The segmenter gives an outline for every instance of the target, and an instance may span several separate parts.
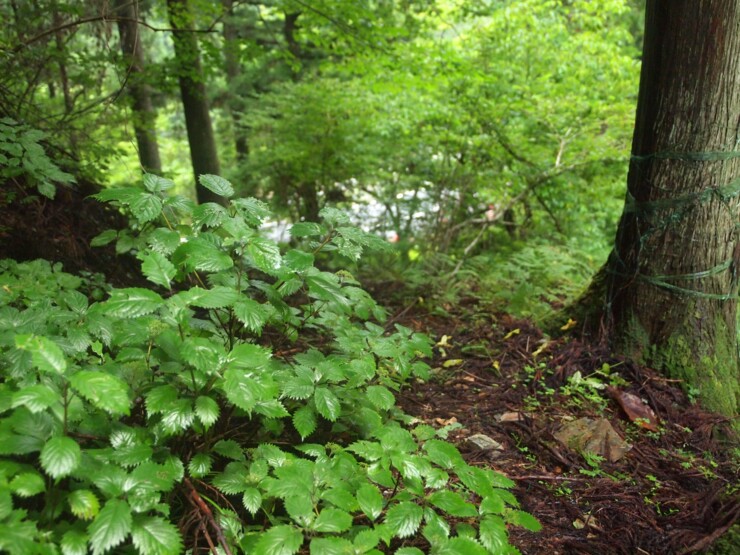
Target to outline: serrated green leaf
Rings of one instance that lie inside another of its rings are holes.
[[[261,535],[254,548],[253,555],[293,555],[301,548],[304,539],[302,533],[297,529],[291,526],[283,525],[278,525],[271,528],[266,532]]]
[[[422,531],[422,536],[432,545],[437,545],[443,543],[450,535],[450,526],[448,522],[439,515],[431,508],[427,507],[424,511],[424,519],[426,523]]]
[[[377,546],[380,540],[380,537],[377,531],[373,529],[366,529],[360,531],[353,540],[354,547],[360,550],[364,553],[373,549]]]
[[[470,538],[464,537],[454,537],[449,539],[435,549],[435,554],[442,555],[487,555],[488,551],[476,541]]]
[[[289,495],[283,498],[283,504],[288,515],[295,522],[299,525],[304,528],[310,525],[316,517],[314,504],[310,495]]]
[[[520,526],[531,532],[539,532],[542,528],[541,524],[534,516],[524,511],[516,510],[512,510],[507,513],[506,518],[509,524]]]
[[[80,490],[76,490],[70,493],[67,500],[69,504],[71,512],[77,517],[83,520],[90,520],[94,518],[98,515],[100,508],[99,500],[92,491],[84,489]]]
[[[255,406],[255,412],[269,418],[283,418],[289,416],[290,414],[281,402],[275,399],[264,401],[258,401]]]
[[[245,508],[250,514],[255,515],[257,511],[261,508],[262,502],[262,496],[260,492],[257,488],[252,487],[248,487],[243,491],[242,501]]]
[[[333,207],[325,207],[320,210],[319,215],[324,220],[331,225],[336,226],[342,225],[346,225],[350,223],[348,215],[343,211]]]
[[[139,288],[113,289],[110,299],[103,304],[108,314],[122,318],[137,318],[154,312],[164,304],[163,299],[155,292],[147,289]]]
[[[118,377],[100,371],[80,371],[70,377],[70,384],[77,393],[95,406],[112,414],[120,414],[129,415],[131,402],[128,392],[128,386]]]
[[[177,266],[182,266],[188,272],[196,270],[208,272],[216,272],[232,268],[234,263],[230,256],[211,243],[199,237],[190,239],[188,242],[182,244],[176,249],[172,255],[172,262]]]
[[[262,304],[246,297],[242,295],[234,304],[233,308],[235,317],[249,330],[254,333],[260,333],[269,318],[269,312]]]
[[[347,486],[341,485],[343,486],[333,487],[324,491],[321,495],[321,499],[331,504],[336,507],[349,512],[355,512],[359,507],[356,497],[352,493]],[[316,456],[323,457],[323,450],[322,448]]]
[[[131,530],[132,520],[131,510],[128,504],[124,501],[116,499],[111,499],[105,505],[88,528],[93,555],[102,554],[122,543],[128,536]]]
[[[358,488],[356,495],[359,506],[365,515],[372,521],[376,520],[381,514],[383,510],[385,502],[384,498],[378,488],[370,484],[364,484]]]
[[[12,407],[24,406],[34,413],[40,412],[62,400],[60,394],[46,385],[36,384],[22,389],[14,393],[12,397]]]
[[[430,460],[437,465],[449,470],[462,466],[467,466],[460,453],[454,445],[440,440],[433,439],[425,442],[423,448]]]
[[[228,368],[224,374],[224,384],[223,389],[228,400],[238,407],[250,413],[253,411],[258,400],[263,398],[264,388],[258,380],[252,377],[239,368]]]
[[[314,394],[314,403],[319,414],[328,420],[333,422],[338,418],[341,411],[340,401],[332,391],[325,387],[316,387]]]
[[[108,244],[116,240],[118,236],[118,231],[110,229],[102,232],[96,236],[91,239],[90,244],[93,247],[100,247]]]
[[[503,553],[509,544],[506,525],[503,519],[499,517],[489,515],[481,519],[479,529],[479,535],[481,543],[492,553]]]
[[[147,190],[152,193],[160,193],[168,190],[175,186],[173,181],[156,175],[151,173],[145,173],[143,177],[143,182],[146,189]]]
[[[162,202],[160,198],[150,193],[144,192],[140,192],[138,195],[130,200],[129,207],[133,215],[139,222],[144,223],[154,220],[161,214],[162,208]]]
[[[10,489],[17,495],[21,497],[31,497],[43,492],[47,489],[43,477],[35,472],[24,472],[15,476],[11,481],[9,485]]]
[[[314,262],[314,255],[310,253],[294,249],[287,251],[283,258],[283,261],[286,267],[297,272],[302,272],[313,266]]]
[[[180,244],[180,237],[179,232],[161,227],[153,230],[147,237],[147,242],[153,251],[157,252],[164,255],[169,255],[173,253]]]
[[[15,344],[17,348],[31,353],[32,361],[34,365],[41,371],[50,373],[63,374],[67,368],[67,363],[64,354],[58,345],[54,342],[46,337],[29,334],[15,336]]]
[[[178,400],[179,396],[178,390],[171,385],[162,385],[151,389],[148,393],[145,394],[145,403],[149,416],[163,412],[168,409]]]
[[[326,538],[312,538],[310,545],[310,555],[351,555],[356,553],[354,545],[350,541],[343,538],[331,537]]]
[[[63,555],[88,555],[88,548],[87,544],[89,537],[86,533],[80,530],[72,529],[65,532],[60,545]]]
[[[287,379],[282,385],[282,397],[295,400],[300,400],[309,398],[313,394],[315,387],[312,375],[303,374]]]
[[[199,478],[206,476],[211,471],[212,465],[212,457],[207,453],[198,453],[192,457],[188,464],[188,469],[189,473],[192,477]]]
[[[208,309],[222,308],[230,306],[239,298],[239,292],[232,287],[216,286],[210,289],[203,289],[199,287],[193,287],[186,293],[186,297],[190,305]]]
[[[403,538],[413,536],[419,530],[423,516],[423,510],[420,506],[410,502],[402,502],[397,505],[393,506],[386,512],[385,523],[393,532],[398,537]]]
[[[465,501],[461,495],[455,492],[446,490],[442,490],[431,493],[428,498],[430,503],[440,509],[453,516],[460,517],[477,517],[478,511],[474,505]]]
[[[216,474],[212,481],[213,485],[227,495],[233,495],[241,493],[250,485],[248,473],[244,464],[240,462],[231,462],[226,467],[223,472]]]
[[[10,489],[7,486],[0,484],[0,521],[8,517],[13,511],[13,502]]]
[[[228,363],[230,367],[242,369],[257,369],[262,367],[269,363],[272,354],[268,349],[254,344],[245,343],[235,346],[228,355]]]
[[[366,395],[369,401],[377,408],[383,410],[388,410],[394,406],[395,406],[395,397],[386,387],[380,386],[369,386],[366,390]]]
[[[222,224],[224,220],[229,216],[225,208],[218,204],[209,202],[197,206],[192,212],[193,222],[196,226],[216,227]]]
[[[152,282],[165,288],[170,289],[172,280],[177,272],[175,267],[164,255],[159,252],[153,251],[148,251],[138,255],[142,262],[142,272],[147,279]]]
[[[340,533],[349,529],[352,525],[352,516],[345,511],[335,508],[324,508],[313,523],[311,529],[318,532],[333,533]]]
[[[257,236],[252,239],[247,246],[247,251],[252,258],[257,269],[267,273],[272,273],[281,267],[282,263],[282,257],[279,248],[276,243],[268,239]]]
[[[342,293],[338,278],[334,275],[327,272],[318,272],[318,273],[306,275],[305,280],[311,297],[324,301],[331,302],[335,302],[341,306],[347,308],[351,308],[351,301]]]
[[[316,429],[317,425],[317,419],[314,410],[309,406],[305,406],[296,410],[293,415],[292,421],[295,428],[301,437],[301,439],[304,439],[311,435]]]
[[[245,457],[242,447],[238,443],[233,440],[219,440],[214,446],[214,451],[223,456],[236,461],[243,461]]]
[[[215,194],[228,198],[234,195],[235,192],[233,187],[229,181],[219,176],[210,174],[203,174],[199,176],[199,181],[201,185]]]
[[[200,396],[196,399],[195,406],[195,411],[196,415],[206,429],[215,423],[218,419],[221,410],[215,400],[210,397]]]
[[[396,555],[425,555],[420,549],[413,547],[401,547],[393,553]]]
[[[290,235],[294,237],[313,237],[326,235],[327,231],[323,226],[317,223],[309,222],[300,222],[292,225],[290,231]]]
[[[73,472],[79,465],[81,461],[81,450],[79,446],[73,439],[66,437],[53,437],[47,441],[41,451],[40,460],[42,466],[48,475],[54,478],[58,478],[66,476]]]
[[[138,515],[133,522],[131,529],[132,542],[141,555],[179,555],[182,551],[183,546],[181,537],[175,525],[160,517],[150,517]]]
[[[194,337],[188,337],[182,343],[180,349],[180,353],[186,362],[208,375],[210,375],[218,371],[220,364],[220,352],[221,346],[213,342],[206,338]]]

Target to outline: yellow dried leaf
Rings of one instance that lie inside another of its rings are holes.
[[[569,318],[567,322],[560,328],[562,331],[566,331],[574,327],[577,323],[575,320]]]
[[[463,363],[463,359],[449,359],[444,362],[443,365],[444,368],[449,368],[455,366],[457,366]]]
[[[495,360],[497,361],[493,361],[492,366],[494,369],[499,370],[500,370],[500,365],[499,361]]]
[[[519,334],[522,331],[518,328],[516,328],[508,333],[504,338],[505,341],[515,335]]]
[[[436,344],[437,347],[447,347],[452,346],[449,344],[450,336],[446,335],[443,335],[439,341]]]

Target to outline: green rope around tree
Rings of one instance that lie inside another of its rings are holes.
[[[633,214],[637,217],[653,215],[659,211],[685,209],[682,213],[673,213],[656,223],[648,222],[649,228],[640,239],[640,243],[644,245],[644,240],[652,234],[654,230],[673,224],[685,217],[692,205],[700,205],[708,202],[713,198],[725,202],[740,195],[740,177],[722,187],[710,187],[700,191],[671,198],[640,201],[635,198],[628,189],[624,212]],[[642,274],[638,271],[630,272],[626,264],[619,256],[615,247],[609,257],[613,263],[608,264],[607,272],[621,277],[639,280],[680,295],[697,298],[726,301],[736,298],[737,293],[709,293],[676,285],[675,281],[695,281],[714,276],[729,270],[735,272],[732,257],[709,269],[689,274],[663,275],[650,275]],[[639,164],[654,160],[674,160],[688,162],[724,161],[740,158],[740,151],[679,152],[675,151],[663,151],[650,154],[631,156],[631,163]],[[621,265],[622,271],[616,268]]]

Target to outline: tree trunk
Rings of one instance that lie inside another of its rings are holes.
[[[740,134],[740,0],[648,0],[643,60],[627,196],[616,239],[616,245],[607,266],[607,331],[616,350],[653,366],[698,391],[706,407],[727,415],[737,414],[739,385],[736,327],[739,251],[736,231],[740,185]]]
[[[179,82],[185,117],[192,164],[195,178],[197,199],[199,203],[210,202],[224,203],[224,199],[199,184],[198,176],[205,174],[220,174],[220,167],[206,94],[197,38],[196,34],[192,31],[192,16],[188,8],[187,0],[167,0],[168,13],[173,32],[173,38]]]
[[[133,125],[138,148],[138,154],[141,166],[146,171],[161,174],[162,169],[156,134],[156,114],[152,105],[150,87],[143,81],[144,65],[144,56],[138,24],[138,2],[129,0],[115,0],[114,8],[117,16],[122,19],[117,20],[122,52],[127,62],[129,70],[128,89],[133,117]]]
[[[243,105],[235,91],[239,83],[241,75],[241,68],[238,55],[239,46],[237,28],[233,20],[233,0],[223,0],[225,15],[223,27],[225,72],[227,77],[228,96],[227,102],[232,121],[235,144],[236,157],[238,161],[244,160],[248,155],[248,146],[246,136],[241,124]]]

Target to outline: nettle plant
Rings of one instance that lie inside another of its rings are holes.
[[[507,524],[537,529],[536,519],[517,508],[511,480],[491,470],[468,465],[454,446],[440,439],[433,427],[415,424],[395,406],[395,393],[407,380],[426,377],[428,367],[418,357],[431,354],[429,338],[398,325],[388,331],[382,324],[384,312],[346,271],[328,272],[315,267],[315,256],[322,251],[357,259],[366,248],[383,248],[383,241],[352,227],[338,210],[323,210],[323,223],[294,224],[291,235],[303,246],[282,252],[277,244],[259,234],[260,224],[270,215],[265,205],[254,199],[232,199],[228,205],[193,203],[166,193],[172,182],[147,174],[143,188],[108,189],[96,196],[131,215],[131,229],[103,232],[94,243],[118,242],[118,249],[134,251],[152,288],[113,288],[67,274],[43,261],[21,264],[9,261],[0,262],[0,550],[13,554],[136,553],[158,555],[201,552],[288,555],[296,553],[398,554],[517,553],[508,542]],[[202,185],[221,196],[232,197],[233,186],[218,176],[201,176]]]

